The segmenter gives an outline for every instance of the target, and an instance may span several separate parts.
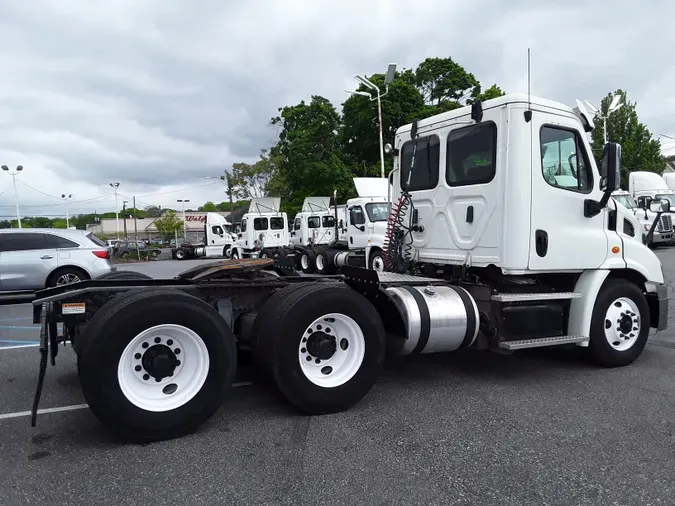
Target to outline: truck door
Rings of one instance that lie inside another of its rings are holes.
[[[590,163],[590,149],[584,135],[577,129],[578,121],[574,118],[555,115],[555,123],[550,122],[551,115],[535,114],[533,115],[532,168],[531,222],[529,268],[533,270],[577,270],[598,268],[605,261],[608,251],[608,237],[605,228],[606,210],[593,217],[584,217],[584,200],[589,199],[600,200],[602,196],[598,181],[599,175]]]
[[[207,257],[216,256],[222,254],[225,243],[226,243],[225,232],[220,225],[209,225],[206,230],[206,247]]]
[[[363,249],[367,246],[368,240],[368,236],[366,228],[366,219],[364,210],[361,205],[354,205],[348,208],[348,221],[349,219],[348,233],[349,239],[348,244],[350,249]]]

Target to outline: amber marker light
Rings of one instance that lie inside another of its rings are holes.
[[[620,252],[620,248],[618,246],[614,246],[613,248],[612,246],[612,253],[617,254]]]

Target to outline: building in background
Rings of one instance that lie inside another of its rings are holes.
[[[120,216],[119,220],[120,238],[136,239],[141,240],[155,240],[162,239],[156,228],[154,223],[157,218],[145,218],[136,220],[136,226],[138,233],[136,237],[134,226],[134,219]],[[186,238],[190,241],[202,241],[204,236],[204,229],[207,213],[203,212],[185,212],[185,222]],[[87,230],[101,236],[114,238],[117,234],[116,218],[102,219],[96,224],[88,225]],[[183,228],[181,227],[177,233],[178,239],[183,238]],[[177,212],[176,217],[182,222],[183,217],[181,212]],[[230,212],[218,212],[221,216],[228,217]]]

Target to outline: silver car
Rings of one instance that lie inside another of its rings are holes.
[[[92,234],[81,230],[63,229],[0,229],[0,291],[36,290],[98,277],[114,269],[110,261],[110,248]]]

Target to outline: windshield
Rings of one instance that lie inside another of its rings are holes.
[[[387,221],[389,216],[389,204],[385,203],[370,203],[365,205],[370,222]]]
[[[635,201],[632,196],[628,195],[618,195],[612,197],[618,202],[624,206],[629,209],[635,209],[637,206]]]
[[[670,201],[669,202],[671,207],[675,207],[675,195],[671,194],[658,194],[654,197],[657,199]]]

